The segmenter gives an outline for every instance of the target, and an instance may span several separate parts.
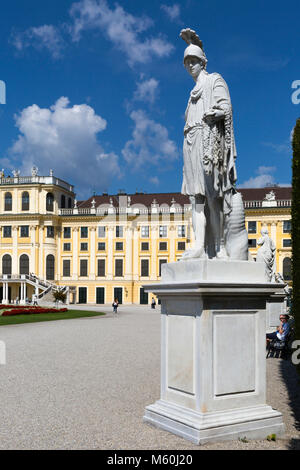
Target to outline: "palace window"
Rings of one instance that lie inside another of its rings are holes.
[[[48,211],[53,212],[54,208],[54,197],[52,193],[47,193],[46,198],[46,211]]]
[[[29,193],[26,191],[22,193],[22,211],[28,211],[29,209]]]
[[[3,238],[11,238],[12,236],[12,227],[10,226],[3,226]]]
[[[284,280],[288,280],[287,281],[292,279],[291,272],[291,259],[289,257],[285,257],[283,261],[283,276]]]
[[[160,242],[159,245],[159,250],[162,251],[167,251],[168,247],[168,246],[167,242]]]
[[[141,275],[142,277],[146,277],[149,276],[149,260],[147,259],[142,259],[141,262]]]
[[[255,248],[257,246],[257,242],[256,239],[248,239],[248,247],[251,248]]]
[[[115,250],[118,251],[123,251],[123,242],[116,242],[115,246]]]
[[[88,243],[81,243],[80,246],[80,251],[88,251]]]
[[[161,268],[163,264],[167,263],[167,260],[165,259],[160,259],[159,262],[159,276],[161,276]]]
[[[4,209],[6,211],[12,211],[12,194],[10,192],[6,192],[5,194],[5,198]]]
[[[106,246],[105,242],[99,242],[98,245],[98,251],[105,251],[106,247]]]
[[[283,233],[290,233],[291,231],[291,220],[287,220],[283,221]]]
[[[184,225],[180,225],[179,227],[178,225],[178,238],[185,238],[186,236],[186,227]]]
[[[52,226],[47,226],[47,238],[54,238],[55,230],[54,232],[54,227]]]
[[[63,276],[66,277],[70,277],[71,269],[71,261],[69,260],[63,260]]]
[[[141,226],[141,237],[144,238],[149,238],[149,226]]]
[[[123,260],[121,259],[116,259],[115,262],[115,276],[118,277],[122,277],[123,275]]]
[[[123,226],[116,226],[116,238],[122,238],[123,236]]]
[[[162,238],[167,238],[167,226],[160,226],[159,229],[159,237]]]
[[[71,251],[71,243],[64,243],[63,246],[63,251]]]
[[[12,271],[12,259],[10,255],[8,254],[7,254],[3,256],[2,261],[2,274],[11,275]]]
[[[80,276],[83,277],[87,277],[88,275],[88,260],[82,259],[80,261]]]
[[[105,277],[105,259],[98,259],[98,269],[97,276],[100,277]]]
[[[71,237],[71,227],[64,227],[64,238],[66,239],[70,239]]]
[[[149,251],[149,243],[147,242],[142,242],[141,245],[141,250],[144,251]]]
[[[20,256],[19,263],[19,269],[20,275],[29,274],[29,256],[25,254],[24,254]]]
[[[49,280],[54,280],[55,276],[55,259],[53,255],[49,254],[46,258],[46,279]]]
[[[20,237],[25,238],[29,237],[29,226],[27,226],[23,225],[25,226],[20,226]]]
[[[106,236],[106,227],[104,226],[98,226],[98,238],[105,238]]]
[[[65,208],[66,206],[66,199],[65,195],[61,195],[61,208]]]
[[[256,233],[257,231],[257,222],[255,221],[249,221],[248,224],[248,233]]]
[[[177,247],[178,251],[185,251],[185,242],[178,242],[178,246]]]
[[[88,238],[88,227],[81,227],[80,233],[80,237],[83,238]]]

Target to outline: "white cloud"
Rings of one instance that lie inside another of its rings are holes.
[[[150,163],[155,165],[164,164],[177,158],[178,156],[178,152],[175,142],[169,139],[168,130],[160,124],[148,118],[144,111],[140,110],[130,112],[130,118],[134,121],[135,125],[132,136],[133,138],[127,142],[122,151],[123,156],[127,162],[137,168],[140,167],[146,163]]]
[[[33,47],[39,50],[43,49],[47,49],[50,53],[54,59],[60,58],[62,49],[64,45],[64,42],[60,33],[58,29],[52,25],[45,25],[38,27],[32,27],[28,29],[22,33],[18,32],[14,32],[12,35],[11,41],[19,52],[29,47]]]
[[[141,38],[140,34],[147,30],[154,23],[149,17],[136,17],[125,11],[122,6],[116,4],[113,10],[110,8],[106,0],[82,0],[73,4],[70,10],[70,13],[73,23],[70,29],[73,41],[79,41],[83,31],[90,29],[99,29],[114,45],[118,49],[124,52],[130,65],[137,63],[148,63],[152,56],[163,57],[168,56],[175,47],[169,43],[162,37],[146,38]]]
[[[150,79],[142,81],[137,84],[137,88],[134,94],[134,100],[139,101],[145,101],[151,103],[149,104],[153,104],[157,96],[159,83],[156,79],[152,78],[150,78]]]
[[[274,176],[271,174],[276,171],[276,167],[272,166],[269,167],[265,166],[260,166],[256,171],[256,172],[258,176],[252,177],[243,183],[237,186],[240,188],[259,188],[264,187],[268,185],[275,184]]]
[[[178,4],[174,4],[169,6],[164,4],[162,4],[161,7],[162,11],[163,9],[171,21],[178,21],[180,18],[180,7]]]
[[[159,185],[159,180],[157,176],[153,176],[155,177],[150,177],[149,181],[153,184],[157,186]]]
[[[19,130],[19,137],[9,151],[16,161],[22,158],[21,174],[30,174],[30,170],[33,165],[37,165],[41,174],[48,174],[51,167],[58,176],[77,186],[77,191],[81,187],[91,194],[93,187],[98,191],[107,190],[110,182],[114,179],[120,177],[120,172],[117,155],[113,152],[105,153],[99,142],[97,134],[105,129],[107,125],[106,120],[96,114],[93,108],[85,104],[70,106],[68,98],[62,96],[53,106],[44,109],[35,104],[24,109],[19,115],[15,116],[17,126]]]
[[[276,144],[269,142],[262,142],[263,145],[272,149],[276,152],[279,153],[292,153],[291,145],[288,143]]]

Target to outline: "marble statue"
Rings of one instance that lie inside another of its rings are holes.
[[[38,168],[35,166],[33,166],[31,170],[31,173],[32,177],[36,177],[38,174]]]
[[[290,290],[288,285],[281,274],[279,272],[275,274],[275,280],[278,284],[279,283],[285,284],[284,291],[287,297],[288,296],[290,295]]]
[[[265,277],[268,282],[275,282],[276,267],[275,256],[276,251],[276,247],[273,241],[269,236],[267,227],[263,227],[261,230],[261,238],[256,242],[260,247],[257,252],[256,262],[263,262],[265,265]]]
[[[266,195],[264,199],[264,200],[271,201],[275,201],[276,199],[276,197],[274,192],[273,190],[268,193]]]
[[[183,173],[182,194],[189,195],[192,206],[192,221],[195,237],[195,245],[194,249],[186,251],[181,259],[198,258],[229,258],[233,237],[226,238],[229,232],[229,222],[232,211],[232,197],[236,192],[234,185],[237,178],[235,165],[236,151],[233,129],[231,100],[226,82],[217,72],[209,74],[206,70],[207,59],[203,50],[202,42],[194,31],[190,29],[183,29],[179,35],[189,44],[184,53],[184,66],[195,82],[195,87],[191,91],[185,115],[183,154]],[[239,225],[241,229],[242,236],[240,240],[241,249],[237,249],[234,258],[239,259],[248,259],[248,243],[245,238],[245,225],[242,198],[236,198],[236,207],[241,219]]]

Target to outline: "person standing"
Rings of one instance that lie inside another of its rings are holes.
[[[113,312],[116,313],[117,313],[118,305],[119,304],[118,299],[115,299],[112,305],[113,307]]]

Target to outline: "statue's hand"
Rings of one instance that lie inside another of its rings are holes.
[[[224,113],[222,110],[216,109],[211,109],[204,113],[203,118],[208,124],[212,124],[217,121],[223,118],[224,118]]]

